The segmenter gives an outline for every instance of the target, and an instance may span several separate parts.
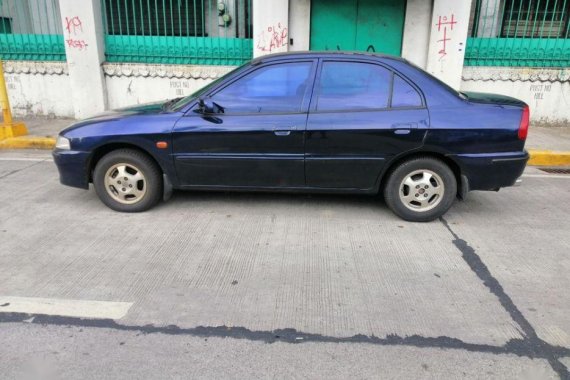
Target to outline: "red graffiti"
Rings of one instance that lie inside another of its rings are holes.
[[[278,22],[277,27],[273,26],[270,26],[259,35],[257,46],[259,50],[267,52],[271,52],[275,49],[288,45],[288,28],[282,27],[280,22],[279,24]]]
[[[82,50],[86,49],[88,45],[84,40],[77,40],[71,38],[66,40],[68,47],[77,49]]]
[[[453,31],[454,26],[457,22],[454,17],[453,13],[449,21],[447,16],[438,16],[438,23],[436,24],[438,32],[443,32],[442,38],[436,41],[441,44],[441,48],[438,52],[440,60],[444,58],[447,54],[447,42],[451,40],[447,32],[448,28]]]
[[[66,17],[65,22],[66,26],[65,27],[69,36],[66,42],[69,48],[73,48],[75,49],[82,50],[86,49],[88,45],[85,40],[73,38],[72,36],[76,36],[83,33],[82,24],[82,20],[77,16],[72,17]]]
[[[79,32],[82,33],[83,31],[82,27],[82,23],[79,17],[75,16],[76,17],[69,18],[67,17],[65,18],[66,26],[65,28],[70,36],[73,32],[73,35],[76,35],[78,31]]]

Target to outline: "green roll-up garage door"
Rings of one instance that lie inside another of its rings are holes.
[[[401,50],[405,10],[405,0],[312,0],[311,19],[311,31],[310,46],[311,50],[344,50],[373,51],[380,53],[395,55],[401,55]]]

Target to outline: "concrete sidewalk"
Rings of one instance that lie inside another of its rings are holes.
[[[530,165],[545,166],[570,166],[570,125],[563,127],[535,127],[531,125],[526,145],[526,147],[531,153]],[[60,131],[75,122],[75,119],[54,118],[56,119],[40,118],[21,118],[17,119],[24,122],[28,128],[29,136],[19,137],[6,140],[0,141],[0,149],[34,148],[39,149],[51,149],[55,143],[55,139]]]

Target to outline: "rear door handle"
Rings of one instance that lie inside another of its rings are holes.
[[[292,126],[288,127],[275,127],[273,130],[273,131],[276,136],[288,136],[292,133],[290,132],[293,131],[297,129],[297,127],[295,126]]]

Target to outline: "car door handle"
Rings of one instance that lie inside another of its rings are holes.
[[[412,129],[416,129],[417,127],[417,123],[394,123],[396,124],[392,124],[392,129],[394,130],[394,134],[401,135],[405,135],[410,134]]]
[[[276,136],[288,136],[292,133],[290,132],[297,129],[296,126],[292,126],[290,127],[275,127],[273,131]]]
[[[418,124],[416,123],[396,123],[391,125],[392,129],[416,129],[418,126]]]

